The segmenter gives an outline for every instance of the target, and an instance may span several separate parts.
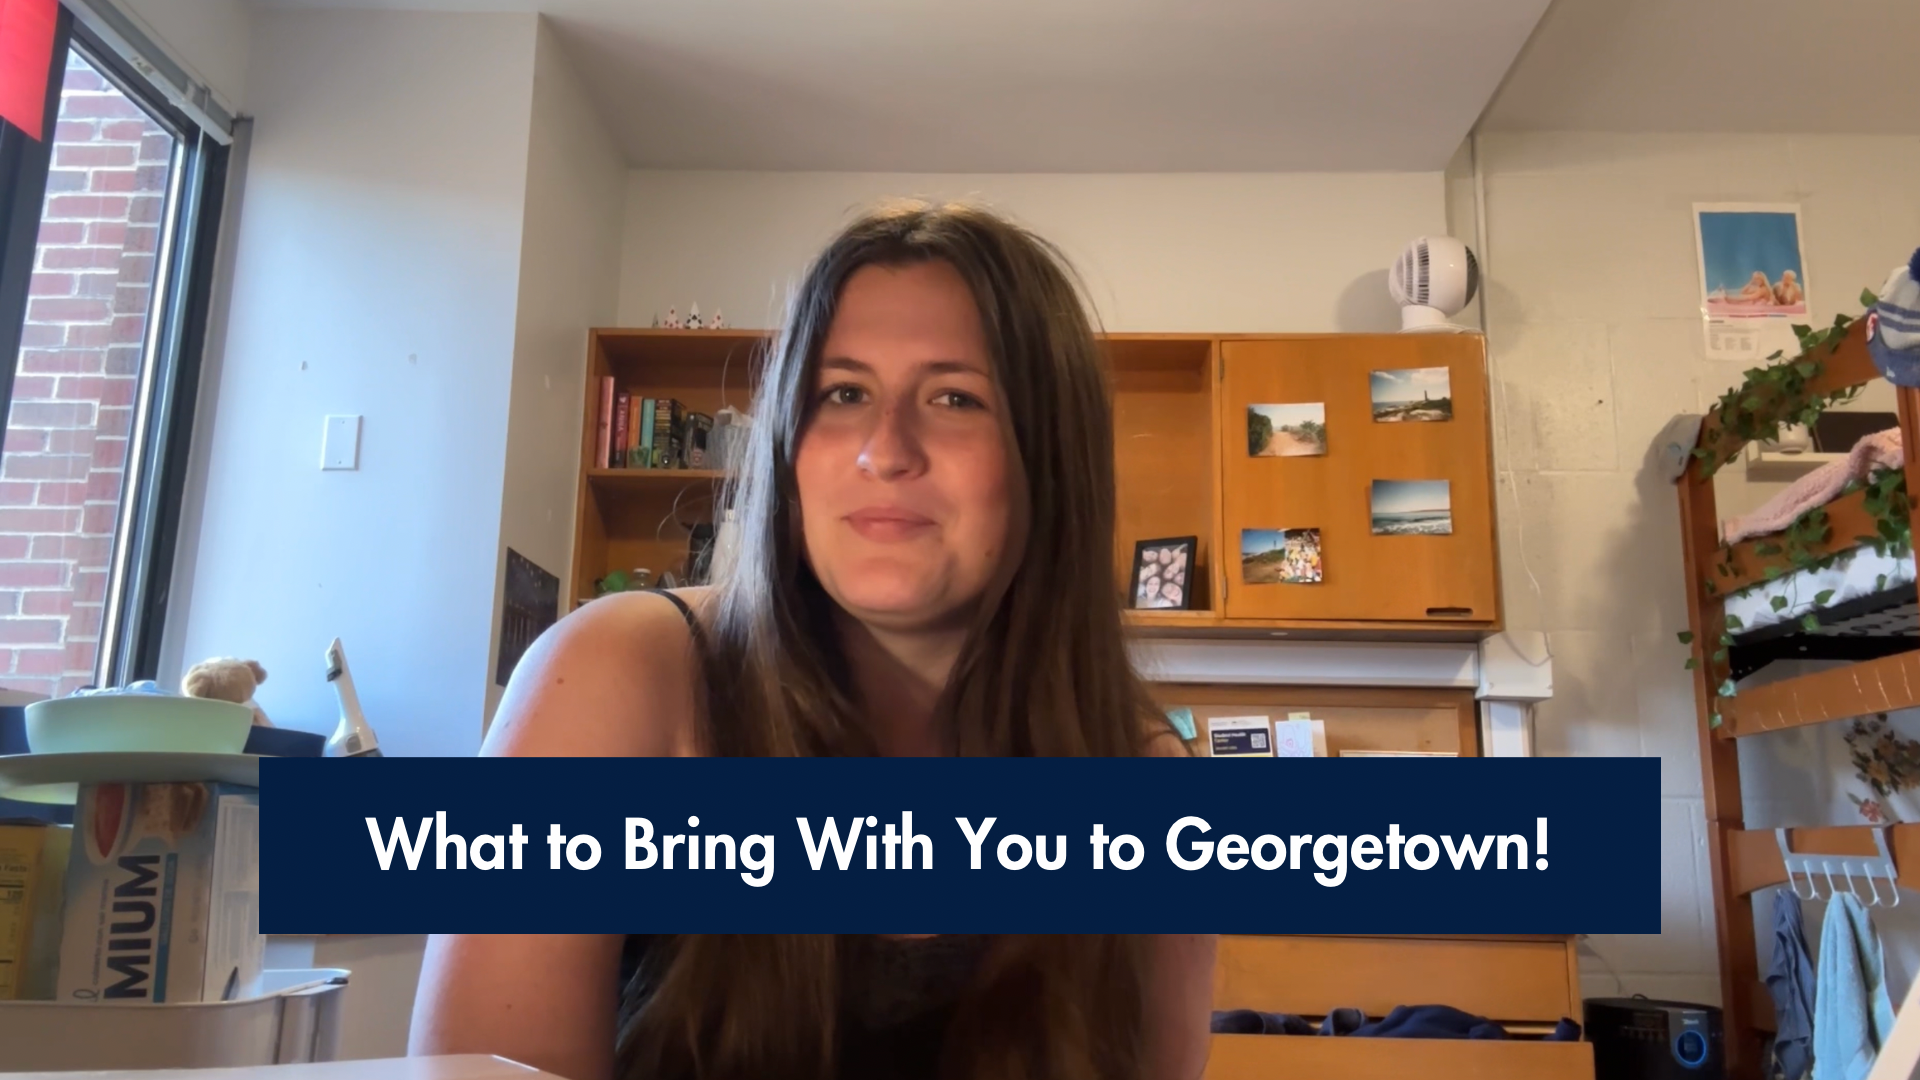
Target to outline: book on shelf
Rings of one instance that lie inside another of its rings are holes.
[[[616,449],[612,456],[612,460],[619,461],[624,464],[625,448],[628,444],[629,416],[629,407],[630,391],[621,390],[616,392],[612,424],[611,446]]]
[[[651,467],[666,469],[678,467],[678,449],[679,429],[683,407],[676,399],[662,398],[653,401],[653,421],[649,441]]]
[[[611,378],[602,378],[594,467],[605,469],[719,469],[724,467],[713,450],[712,435],[716,421],[712,415],[692,410],[676,399],[645,397],[640,389],[617,389]]]
[[[635,440],[631,445],[628,462],[628,466],[639,468],[652,466],[652,457],[653,435],[655,420],[655,399],[647,398],[640,401]]]
[[[601,378],[601,406],[597,429],[596,456],[596,466],[602,468],[608,467],[610,460],[612,430],[611,429],[612,413],[615,406],[615,396],[614,379],[610,376]]]
[[[690,412],[685,416],[684,465],[690,469],[709,469],[714,468],[709,450],[709,437],[713,424],[713,418],[705,413]]]

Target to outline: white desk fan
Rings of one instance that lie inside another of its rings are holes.
[[[1397,258],[1389,275],[1389,292],[1401,307],[1402,332],[1468,333],[1471,329],[1447,321],[1467,306],[1478,293],[1479,269],[1472,251],[1459,239],[1441,236],[1416,238]]]

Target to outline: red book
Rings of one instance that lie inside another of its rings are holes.
[[[614,428],[611,446],[621,450],[627,445],[629,424],[629,391],[619,391],[616,395],[616,401],[614,413]],[[612,467],[623,467],[628,464],[623,453],[615,453]]]
[[[596,451],[596,467],[604,468],[608,467],[611,442],[614,401],[614,380],[608,376],[601,379],[601,404],[598,421]]]

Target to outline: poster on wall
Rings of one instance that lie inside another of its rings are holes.
[[[1696,247],[1707,358],[1760,362],[1778,350],[1791,357],[1798,352],[1798,341],[1790,326],[1809,322],[1809,307],[1798,204],[1701,203],[1694,205]]]
[[[559,579],[509,547],[507,551],[506,570],[502,601],[498,655],[496,665],[496,684],[505,688],[519,660],[541,633],[557,622],[559,607]]]

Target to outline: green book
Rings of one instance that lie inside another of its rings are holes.
[[[631,466],[644,468],[652,466],[652,451],[655,403],[654,399],[648,398],[643,400],[641,408],[641,429],[639,439],[633,451],[634,460],[630,461]]]

